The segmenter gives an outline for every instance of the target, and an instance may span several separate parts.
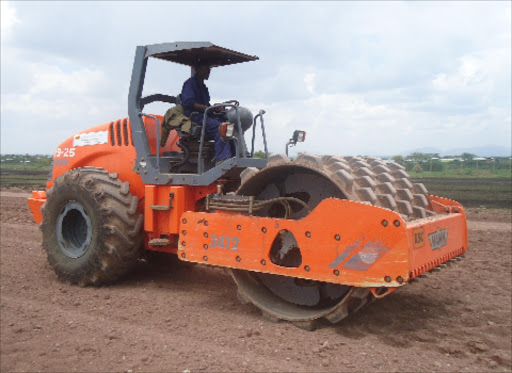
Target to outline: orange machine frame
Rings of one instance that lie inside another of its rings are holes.
[[[348,200],[325,199],[309,214],[301,220],[289,220],[273,218],[244,216],[230,213],[184,212],[181,221],[178,252],[182,260],[239,269],[297,277],[360,287],[397,287],[445,262],[467,252],[467,234],[464,210],[457,202],[434,196],[428,196],[432,206],[439,215],[434,218],[427,218],[408,223],[403,220],[400,215],[392,211]],[[278,233],[285,229],[294,235],[302,255],[302,264],[295,268],[285,267],[272,263],[270,256],[271,246]]]
[[[297,220],[249,216],[228,212],[197,212],[197,202],[217,190],[217,184],[203,187],[146,185],[144,189],[144,227],[146,234],[145,245],[147,249],[179,254],[181,260],[238,269],[275,274],[360,287],[371,288],[376,296],[381,295],[374,291],[379,288],[394,289],[446,262],[465,253],[467,249],[467,228],[464,210],[460,204],[449,199],[428,195],[429,208],[438,214],[434,217],[421,219],[408,223],[398,214],[389,210],[353,201],[330,198],[323,201],[305,218]],[[270,254],[272,245],[277,235],[285,229],[293,234],[301,251],[302,263],[297,267],[284,267],[273,263]],[[42,219],[40,208],[46,199],[45,192],[34,192],[28,204],[38,225]],[[165,244],[151,244],[154,239],[163,240]]]
[[[100,167],[118,175],[119,179],[130,183],[130,192],[139,197],[139,213],[144,213],[145,245],[147,249],[179,254],[182,260],[253,271],[271,273],[374,289],[379,287],[396,288],[451,259],[467,251],[467,227],[463,208],[457,202],[434,196],[428,196],[429,208],[438,214],[433,217],[407,222],[398,214],[392,211],[348,200],[328,199],[319,204],[309,215],[300,220],[291,220],[249,216],[224,212],[199,212],[199,201],[217,190],[217,185],[195,186],[145,185],[135,167],[135,149],[132,142],[129,119],[126,118],[94,127],[70,137],[60,144],[54,156],[52,174],[46,188],[51,188],[55,179],[69,170],[82,167]],[[285,267],[272,263],[270,252],[275,238],[284,229],[293,234],[301,251],[302,264],[295,268]],[[34,191],[28,202],[35,221],[40,224],[42,220],[41,208],[46,200],[46,191]],[[157,146],[155,120],[146,118],[145,123],[150,145]],[[176,135],[171,135],[162,151],[178,151]],[[87,146],[87,142],[75,142],[84,134],[90,138],[98,134],[94,146]]]

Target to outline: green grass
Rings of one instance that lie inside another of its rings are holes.
[[[51,158],[46,155],[30,155],[6,154],[0,156],[0,187],[5,188],[14,187],[28,190],[33,189],[45,189],[51,162]]]
[[[511,178],[512,176],[510,170],[502,169],[494,171],[490,170],[462,169],[464,170],[433,171],[431,172],[427,171],[421,172],[408,171],[409,175],[413,178],[465,178],[469,179],[480,178]]]
[[[440,178],[430,177],[428,178],[414,178],[413,181],[423,183],[431,194],[455,200],[462,204],[465,207],[507,208],[512,209],[512,180],[509,178],[497,178],[499,177],[485,178],[481,177],[475,178],[450,178],[444,177]]]
[[[445,167],[443,171],[423,172],[408,171],[414,182],[423,182],[431,194],[440,196],[458,201],[465,207],[512,208],[512,181],[510,169],[482,169],[478,170],[471,168],[462,169]],[[1,155],[2,162],[0,168],[0,188],[14,187],[29,190],[44,190],[46,185],[51,159],[46,156]]]
[[[28,190],[31,189],[45,189],[48,176],[48,170],[37,170],[35,171],[31,170],[5,169],[2,167],[0,174],[0,187],[5,188],[14,187]]]
[[[10,170],[25,171],[29,172],[34,171],[48,171],[50,167],[51,159],[46,158],[40,160],[29,162],[31,163],[26,163],[22,160],[10,161],[5,161],[1,163],[0,170]]]
[[[410,169],[408,172],[413,180],[424,183],[431,194],[455,200],[459,202],[466,207],[502,208],[512,209],[512,181],[510,160],[506,162],[502,161],[498,162],[482,162],[478,165],[474,163],[469,166],[465,164],[461,167],[460,164],[432,164],[439,169],[431,171],[425,171],[417,172]],[[430,164],[426,163],[421,165],[420,170],[429,168]],[[410,164],[407,168],[412,168]]]

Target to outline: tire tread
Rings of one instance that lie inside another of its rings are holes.
[[[48,190],[47,199],[43,207],[43,220],[41,227],[43,234],[43,246],[48,256],[48,261],[55,271],[58,277],[65,281],[83,286],[108,284],[116,281],[130,271],[139,258],[143,237],[142,229],[143,223],[143,216],[137,212],[139,198],[130,193],[129,183],[120,181],[116,173],[109,173],[105,169],[90,167],[85,167],[71,170],[56,179],[53,186]],[[58,205],[67,202],[59,197],[62,193],[68,196],[76,195],[78,201],[86,201],[93,207],[94,218],[98,220],[99,228],[93,234],[100,235],[97,246],[88,248],[91,252],[87,259],[78,269],[66,264],[68,259],[60,251],[53,232],[56,217],[51,214],[58,214],[59,209]]]

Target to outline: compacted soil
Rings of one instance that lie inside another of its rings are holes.
[[[26,200],[28,194],[20,191],[1,191],[0,314],[0,371],[5,372],[186,372],[239,372],[243,371],[286,372],[498,372],[511,371],[511,219],[510,210],[468,210],[469,248],[466,258],[457,265],[399,290],[373,303],[335,326],[326,325],[313,332],[305,331],[287,323],[273,323],[264,319],[255,307],[239,303],[233,280],[221,269],[187,264],[171,259],[153,263],[141,260],[134,273],[117,285],[97,288],[73,286],[59,281],[47,262],[41,243],[41,233],[31,217]]]

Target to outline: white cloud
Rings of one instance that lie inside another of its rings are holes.
[[[304,76],[304,83],[306,84],[306,88],[309,93],[311,94],[315,94],[315,82],[316,74],[314,73],[309,73]]]
[[[126,100],[135,46],[177,40],[209,40],[216,44],[260,57],[261,61],[215,69],[208,83],[213,101],[218,97],[237,99],[255,113],[261,108],[267,111],[265,122],[272,152],[281,152],[294,129],[308,130],[307,141],[291,150],[346,154],[395,154],[401,151],[428,146],[448,147],[456,141],[471,146],[482,144],[510,144],[511,90],[511,6],[509,2],[391,2],[383,3],[353,2],[294,2],[206,3],[199,9],[196,3],[176,2],[2,2],[2,52],[1,56],[2,90],[2,152],[52,152],[60,133],[71,133],[127,115]],[[187,68],[171,69],[163,62],[153,71],[150,63],[144,93],[177,94],[188,74]],[[170,13],[192,14],[199,27],[191,28],[189,16],[169,21]],[[219,27],[218,20],[227,15],[229,27]],[[156,105],[150,109],[160,114],[166,108]],[[27,139],[22,142],[11,141],[22,135]]]
[[[44,116],[48,118],[62,119],[77,114],[98,113],[97,107],[105,103],[100,100],[94,100],[101,88],[102,84],[106,79],[105,75],[102,71],[85,68],[67,73],[57,66],[46,64],[31,64],[29,70],[32,84],[28,90],[22,93],[6,93],[2,98],[2,111],[22,111],[39,116]]]
[[[463,113],[441,116],[434,112],[416,112],[405,105],[396,105],[370,104],[362,95],[341,93],[312,96],[305,100],[289,100],[265,106],[261,104],[267,112],[265,121],[269,138],[269,146],[272,152],[283,152],[285,143],[295,129],[306,130],[308,134],[306,142],[290,149],[290,155],[305,151],[319,154],[362,155],[382,156],[399,154],[404,151],[428,147],[437,147],[441,152],[461,145],[474,146],[493,143],[486,139],[492,139],[496,145],[507,146],[510,140],[510,111],[505,108],[491,107],[484,111],[471,114]],[[256,105],[250,109],[256,112],[259,106]]]
[[[31,65],[31,70],[33,77],[33,85],[30,90],[30,94],[35,95],[47,95],[52,96],[57,94],[61,96],[90,94],[107,78],[103,72],[99,70],[94,70],[87,68],[83,68],[76,71],[65,72],[58,66],[46,64]]]
[[[433,80],[433,87],[438,90],[443,91],[459,91],[472,88],[477,87],[488,81],[488,73],[486,70],[486,61],[475,57],[466,55],[459,59],[459,67],[454,73],[450,75],[443,73],[438,74]]]
[[[11,2],[2,0],[0,3],[0,23],[2,39],[10,34],[11,30],[14,26],[20,22],[16,15],[16,10],[12,7]]]

